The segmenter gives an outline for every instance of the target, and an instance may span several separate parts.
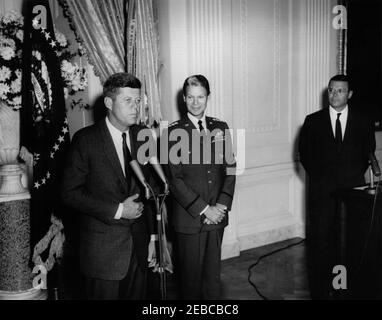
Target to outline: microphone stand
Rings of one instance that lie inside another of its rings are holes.
[[[169,193],[166,186],[164,193],[156,195],[150,185],[147,182],[146,185],[149,189],[153,197],[155,203],[157,224],[159,256],[158,271],[160,278],[160,282],[161,300],[166,300],[166,268],[164,255],[165,251],[164,244],[165,234],[163,216],[163,208],[165,199]],[[160,203],[160,197],[162,197],[162,201]]]
[[[159,262],[158,269],[160,276],[160,284],[162,301],[166,299],[166,273],[165,275],[166,263],[164,254],[167,254],[167,246],[164,245],[166,240],[165,236],[163,216],[164,201],[169,192],[168,189],[168,184],[164,177],[164,175],[160,169],[157,171],[161,179],[165,185],[165,189],[163,194],[161,195],[160,194],[156,195],[149,183],[147,183],[138,163],[137,160],[134,159],[129,163],[141,183],[145,189],[145,196],[148,201],[150,198],[150,193],[151,193],[155,203],[156,215],[158,231]],[[171,268],[171,259],[168,254],[168,261],[166,261],[170,263],[169,271],[172,272]],[[161,203],[160,200],[161,196],[163,197]]]
[[[371,166],[369,167],[370,185],[364,190],[369,194],[370,194],[374,195],[375,193],[380,191],[379,188],[380,190],[379,182],[377,186],[375,186],[374,179],[374,174]]]

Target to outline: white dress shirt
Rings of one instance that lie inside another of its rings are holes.
[[[123,132],[122,132],[111,124],[110,120],[106,116],[106,124],[109,131],[112,137],[114,144],[124,175],[126,176],[125,169],[123,151],[122,143],[123,141],[122,134]],[[126,142],[129,149],[131,151],[131,147],[129,134],[129,130],[125,131],[126,135]]]
[[[123,172],[126,177],[125,169],[123,152],[122,141],[123,143],[122,132],[121,131],[112,125],[107,116],[106,119],[106,124],[109,131],[111,135],[120,163]],[[123,209],[123,205],[121,202],[118,207],[117,211],[115,215],[115,219],[120,219],[122,214]],[[129,149],[131,150],[131,147],[129,135],[129,131],[128,130],[123,132],[127,133],[126,134],[126,142]]]
[[[123,143],[122,132],[118,129],[113,126],[109,120],[107,116],[106,118],[106,124],[108,129],[110,133],[117,153],[124,175],[126,176],[125,169],[123,151],[122,143]],[[122,215],[123,209],[123,203],[120,203],[118,207],[117,211],[114,217],[116,219],[120,219]],[[129,130],[124,131],[126,134],[126,142],[129,149],[130,150],[131,150],[131,146],[129,134]],[[159,237],[155,234],[151,234],[150,236],[150,240],[152,241],[156,241]]]
[[[348,105],[346,105],[346,106],[341,112],[337,112],[332,106],[329,106],[330,118],[333,132],[334,138],[335,136],[335,131],[337,116],[338,113],[341,113],[340,118],[341,127],[342,135],[342,140],[343,140],[345,133],[348,115]]]
[[[206,121],[206,117],[204,113],[203,115],[204,116],[200,119],[197,118],[188,112],[187,115],[190,120],[199,131],[199,126],[198,121],[200,120],[202,121],[202,125],[204,129],[207,129]]]

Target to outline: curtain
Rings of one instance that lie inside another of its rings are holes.
[[[136,45],[135,47],[136,39],[136,19],[135,14],[136,10],[136,0],[129,0],[127,6],[127,11],[126,34],[126,65],[127,63],[126,69],[128,73],[136,74],[135,62],[136,60]]]
[[[102,84],[112,73],[125,71],[125,9],[127,0],[110,0],[106,1],[102,0],[59,0],[70,23],[72,28],[75,32],[77,39],[84,47],[90,63],[94,66],[95,74],[100,78]]]
[[[153,0],[85,0],[81,1],[75,0],[59,0],[64,9],[65,14],[68,18],[78,40],[85,48],[90,62],[94,67],[96,75],[100,77],[102,84],[112,73],[126,71],[138,77],[142,83],[142,102],[140,113],[140,122],[152,127],[156,127],[162,119],[159,90],[158,75],[160,69],[158,49],[158,36],[153,5]]]
[[[140,117],[141,121],[147,125],[154,126],[160,122],[162,118],[160,104],[158,76],[160,69],[158,49],[158,38],[157,29],[154,20],[154,15],[153,0],[134,0],[135,4],[136,35],[135,36],[136,53],[135,74],[142,82],[142,92],[144,96],[143,103],[141,108]]]

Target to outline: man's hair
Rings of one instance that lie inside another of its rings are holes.
[[[348,88],[350,92],[352,90],[352,86],[351,81],[349,77],[349,76],[342,74],[338,74],[334,76],[329,80],[328,87],[332,81],[338,81],[347,82],[348,84]]]
[[[183,95],[186,96],[187,92],[187,87],[192,86],[201,86],[205,88],[207,92],[207,97],[210,93],[210,87],[207,78],[202,75],[192,75],[185,80],[183,86]]]
[[[112,75],[104,82],[103,89],[103,93],[104,97],[109,97],[114,98],[119,88],[129,87],[130,88],[135,88],[139,89],[141,88],[141,84],[140,80],[133,75],[128,73],[122,72],[120,73],[116,73]]]

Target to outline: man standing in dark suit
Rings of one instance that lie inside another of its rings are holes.
[[[336,234],[335,207],[335,201],[331,193],[338,188],[359,186],[365,183],[364,176],[368,166],[368,156],[375,151],[375,136],[372,123],[363,115],[351,109],[348,105],[348,101],[354,93],[347,75],[336,75],[330,79],[328,87],[328,94],[330,106],[307,116],[301,130],[299,146],[300,160],[308,175],[308,193],[306,225],[308,252],[308,268],[312,299],[327,299],[331,298],[332,282],[334,275],[332,271],[335,264]]]
[[[74,135],[63,179],[62,197],[63,203],[79,212],[80,233],[79,254],[80,269],[85,277],[86,296],[90,299],[145,299],[148,253],[148,245],[153,248],[153,241],[150,242],[148,227],[152,225],[153,219],[150,206],[143,203],[141,186],[128,163],[136,158],[137,150],[143,142],[138,141],[137,136],[140,131],[149,129],[136,125],[141,97],[141,83],[135,76],[125,73],[116,73],[106,80],[103,87],[104,103],[107,109],[107,117],[94,125],[81,129]],[[142,171],[147,174],[146,166],[142,166]]]
[[[185,80],[183,88],[183,95],[188,111],[187,116],[169,125],[169,164],[168,168],[170,187],[173,197],[173,204],[172,221],[176,234],[178,254],[178,270],[180,281],[181,299],[218,299],[220,295],[220,277],[221,245],[223,237],[224,228],[228,223],[228,213],[231,208],[235,185],[235,170],[236,164],[232,151],[232,144],[227,124],[217,119],[204,116],[210,94],[210,87],[207,79],[201,75],[194,75]],[[176,150],[180,147],[180,159]]]

